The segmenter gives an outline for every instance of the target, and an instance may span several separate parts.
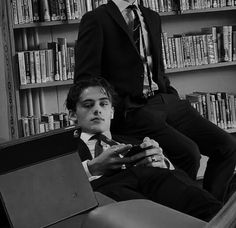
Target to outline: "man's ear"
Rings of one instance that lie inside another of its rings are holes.
[[[71,109],[69,112],[69,118],[75,122],[77,121],[77,117],[76,112],[72,111]]]
[[[113,119],[114,117],[114,107],[112,107],[111,112],[110,118]]]

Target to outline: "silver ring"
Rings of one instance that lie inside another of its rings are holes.
[[[155,155],[151,156],[152,162],[156,162],[157,161],[155,156],[153,156]]]
[[[121,169],[126,169],[126,165],[124,164],[122,164]]]

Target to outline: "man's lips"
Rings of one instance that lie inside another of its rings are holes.
[[[104,121],[104,119],[100,117],[94,117],[96,118],[92,118],[91,121]]]

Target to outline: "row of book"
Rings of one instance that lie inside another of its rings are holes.
[[[45,83],[53,81],[63,81],[75,78],[74,77],[74,70],[75,60],[74,47],[68,47],[67,45],[66,38],[57,38],[57,42],[52,42],[47,44],[48,49],[44,49],[31,51],[21,51],[17,53],[20,82],[21,85],[31,84],[38,83]]]
[[[20,24],[36,22],[53,21],[59,21],[80,19],[85,13],[94,9],[103,4],[106,4],[108,0],[12,0],[12,8],[13,20],[14,24]],[[142,4],[147,7],[155,11],[160,12],[165,12],[178,11],[182,12],[188,10],[203,9],[212,8],[229,7],[236,6],[236,0],[181,0],[178,2],[174,0],[141,0]]]
[[[20,24],[36,22],[55,21],[59,21],[80,19],[86,12],[91,10],[97,7],[102,4],[107,3],[107,0],[94,0],[96,1],[88,0],[12,0],[12,8],[13,20],[14,24]]]
[[[203,65],[206,64],[212,64],[220,62],[228,62],[236,60],[236,31],[233,31],[234,26],[230,25],[223,26],[215,26],[208,28],[202,28],[202,33],[193,34],[189,34],[173,35],[172,37],[168,37],[167,33],[162,33],[162,51],[164,67],[165,69],[178,68]]]
[[[46,132],[57,129],[67,127],[75,124],[74,123],[74,122],[69,119],[67,113],[52,113],[54,114],[49,114],[41,115],[41,117],[34,116],[22,117],[21,120],[23,132],[23,137],[28,136]]]
[[[177,9],[177,5],[174,0],[144,0],[142,1],[144,6],[149,8],[157,12],[167,12],[176,11]]]
[[[206,9],[210,8],[214,8],[229,7],[236,6],[236,1],[234,0],[180,0],[179,5],[180,3],[180,11],[193,10]]]
[[[229,129],[236,128],[236,94],[234,94],[223,92],[216,92],[212,93],[206,92],[194,92],[186,95],[186,99],[189,100],[193,107],[197,109],[201,115],[213,123],[217,125],[223,129]]]

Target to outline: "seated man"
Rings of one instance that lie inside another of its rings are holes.
[[[102,193],[118,201],[134,199],[148,199],[201,219],[208,221],[218,212],[221,207],[221,203],[206,191],[198,187],[183,171],[175,169],[169,161],[163,154],[157,142],[147,137],[146,136],[140,144],[140,148],[150,148],[129,157],[125,156],[132,146],[131,144],[117,143],[111,139],[110,124],[113,117],[113,104],[112,106],[114,92],[109,84],[102,78],[93,78],[80,81],[77,85],[73,85],[70,90],[67,97],[66,104],[67,108],[70,112],[70,116],[76,120],[82,131],[81,138],[85,144],[83,150],[79,146],[79,152],[86,172],[94,190]]]

